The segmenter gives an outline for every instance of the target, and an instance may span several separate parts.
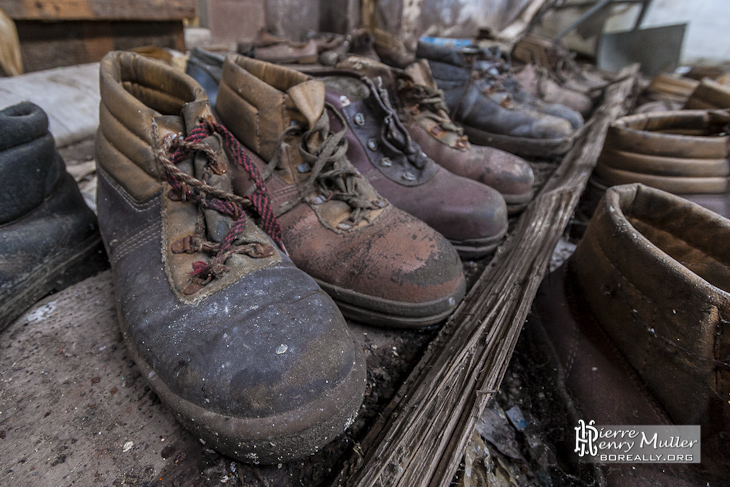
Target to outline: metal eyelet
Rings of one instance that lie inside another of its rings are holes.
[[[350,105],[351,103],[351,101],[345,95],[341,95],[339,99],[342,107],[346,107]]]
[[[308,163],[302,163],[297,166],[297,171],[300,173],[306,173],[310,172],[311,168]]]
[[[386,157],[383,157],[380,162],[381,166],[386,167],[391,167],[392,165],[392,163],[390,159]]]
[[[327,200],[323,195],[318,195],[311,200],[312,204],[317,205],[319,205],[323,203]]]
[[[365,118],[363,114],[361,113],[356,113],[353,119],[356,125],[362,126],[365,122]]]
[[[342,222],[338,224],[337,227],[338,228],[342,230],[347,230],[351,228],[351,225],[350,225],[346,223]]]
[[[407,181],[413,181],[417,178],[416,177],[413,173],[409,172],[407,172],[402,175],[402,178]]]
[[[373,138],[370,138],[367,142],[367,146],[370,150],[375,151],[378,149],[379,145],[377,139]]]

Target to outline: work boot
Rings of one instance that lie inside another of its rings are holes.
[[[680,111],[645,113],[622,117],[611,124],[588,189],[598,194],[592,198],[597,201],[606,187],[619,184],[640,183],[682,196],[730,219],[730,135],[730,115],[727,111],[679,110]]]
[[[416,57],[427,59],[434,78],[444,95],[445,102],[453,119],[462,125],[471,142],[501,149],[514,154],[536,156],[551,156],[562,155],[572,147],[574,131],[573,125],[566,119],[536,110],[536,104],[526,105],[516,99],[515,93],[521,94],[523,90],[517,90],[515,81],[504,78],[501,63],[477,60],[483,51],[479,50],[472,52],[463,51],[447,46],[437,46],[419,42]]]
[[[730,360],[730,343],[725,316],[730,315],[730,222],[700,206],[654,188],[636,184],[609,188],[572,257],[559,271],[545,278],[534,304],[547,339],[560,363],[562,382],[576,410],[576,418],[599,425],[701,425],[702,470],[686,465],[612,464],[605,471],[608,486],[704,485],[716,475],[727,476],[730,459]],[[656,450],[664,455],[672,451]]]
[[[53,137],[48,130],[48,118],[41,108],[29,102],[24,102],[0,111],[0,178],[4,186],[0,196],[0,310],[0,330],[4,329],[40,298],[53,291],[59,291],[72,284],[96,273],[108,266],[95,216],[85,203],[75,181],[66,171],[64,162],[55,149]]]
[[[309,455],[343,432],[356,416],[364,394],[365,366],[361,351],[356,350],[343,317],[332,300],[279,249],[281,234],[264,184],[243,148],[226,129],[214,122],[205,92],[192,78],[168,66],[125,52],[110,52],[101,62],[101,87],[100,126],[96,140],[96,158],[99,177],[97,198],[101,231],[112,264],[122,332],[131,355],[157,395],[170,407],[179,421],[207,447],[246,462],[276,463]],[[230,174],[237,166],[257,183],[255,190],[245,197],[232,195]]]
[[[514,74],[509,56],[502,53],[498,45],[487,49],[480,49],[473,64],[475,74],[486,79],[497,86],[504,86],[512,95],[517,102],[530,109],[567,120],[575,131],[582,126],[584,121],[579,111],[554,101],[545,99],[546,92],[540,92],[538,73],[530,70],[522,72],[523,79],[531,86],[527,89]],[[552,89],[559,91],[564,100],[577,101],[571,98],[556,86]],[[556,94],[551,92],[550,96],[554,98]],[[585,108],[582,103],[579,103],[580,108]],[[584,101],[590,104],[590,99]]]
[[[530,165],[518,156],[490,147],[471,145],[462,129],[451,120],[441,92],[437,87],[426,61],[421,60],[408,66],[405,71],[394,69],[382,63],[358,56],[352,56],[338,64],[336,68],[357,71],[372,79],[380,77],[396,107],[400,119],[410,135],[428,157],[453,174],[471,179],[496,189],[504,198],[509,213],[513,214],[523,209],[532,200],[534,175]]]
[[[281,223],[284,244],[295,263],[314,278],[337,302],[346,316],[371,324],[416,327],[432,325],[447,316],[462,298],[465,288],[462,265],[456,252],[446,239],[423,223],[393,206],[372,187],[351,164],[355,157],[364,158],[360,145],[348,143],[346,126],[342,116],[325,101],[325,84],[297,71],[240,56],[228,56],[225,61],[216,111],[225,125],[248,147],[269,164],[266,173],[273,206]],[[238,194],[246,194],[251,184],[246,176],[233,181]]]
[[[397,207],[420,219],[448,238],[463,258],[481,257],[495,250],[507,230],[507,213],[504,198],[494,189],[472,180],[455,175],[437,165],[413,140],[390,103],[388,93],[382,86],[380,78],[373,81],[366,77],[349,71],[333,72],[321,78],[327,85],[328,100],[347,121],[347,137],[353,152],[352,163],[382,195]]]
[[[221,78],[222,66],[224,60],[224,56],[218,53],[195,47],[190,53],[186,66],[185,72],[196,80],[204,89],[208,97],[211,106],[215,106],[218,87]]]
[[[531,96],[551,105],[555,104],[569,108],[574,111],[580,113],[584,118],[589,116],[593,107],[593,103],[589,97],[584,93],[562,87],[545,68],[539,67],[533,64],[528,64],[514,71],[513,77],[526,92]],[[578,119],[571,114],[569,114],[567,119],[580,127],[582,124],[582,119]]]

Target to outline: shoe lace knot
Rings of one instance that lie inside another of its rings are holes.
[[[209,261],[197,261],[192,264],[192,282],[182,290],[184,294],[192,294],[213,280],[222,278],[228,270],[225,264],[228,258],[235,254],[244,254],[256,259],[273,256],[276,250],[270,245],[257,242],[247,242],[240,237],[246,226],[248,219],[247,213],[260,220],[261,227],[284,252],[281,229],[272,209],[263,179],[243,147],[227,129],[206,116],[185,138],[182,134],[168,134],[157,152],[158,159],[164,169],[166,179],[171,188],[167,197],[177,201],[191,200],[197,203],[198,216],[194,233],[172,243],[169,249],[174,253],[192,253],[205,252],[213,255]],[[233,163],[240,165],[256,184],[256,192],[246,197],[242,197],[209,184],[212,176],[225,174],[228,170],[224,157],[209,144],[209,138],[218,135],[233,158]],[[208,240],[205,226],[204,210],[212,210],[233,220],[226,234],[219,242]],[[202,178],[197,178],[179,169],[178,164],[197,152],[205,155],[206,163]]]
[[[281,152],[287,138],[292,135],[302,135],[298,149],[303,162],[297,169],[301,172],[308,172],[309,176],[300,186],[300,196],[279,208],[277,212],[280,216],[291,210],[309,195],[316,193],[315,197],[309,198],[307,202],[318,205],[331,200],[343,201],[352,209],[346,222],[353,226],[357,225],[364,219],[370,221],[367,216],[369,211],[385,207],[386,203],[381,200],[371,200],[367,198],[361,186],[362,176],[347,158],[348,143],[345,137],[347,128],[345,118],[329,103],[325,103],[325,109],[322,115],[310,129],[303,132],[300,125],[295,124],[287,128],[281,136],[277,145],[277,150],[270,163],[266,178],[283,164]],[[330,131],[329,113],[333,114],[339,121],[343,128],[336,132]],[[318,145],[315,140],[321,141]]]

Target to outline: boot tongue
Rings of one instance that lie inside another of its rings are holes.
[[[208,145],[216,154],[215,161],[210,161],[208,154],[201,151],[196,152],[192,160],[192,172],[194,177],[213,187],[232,193],[232,186],[227,158],[222,147],[222,140],[218,134],[213,134],[203,139],[202,143]],[[212,241],[220,243],[226,236],[233,222],[232,218],[223,215],[212,209],[205,209],[204,214],[208,238]],[[181,113],[185,126],[185,130],[188,135],[198,126],[205,117],[212,116],[208,99],[186,103],[183,107]],[[208,169],[215,164],[215,170]]]
[[[307,120],[308,129],[312,129],[324,113],[325,93],[325,86],[323,82],[315,80],[308,80],[292,87],[287,90],[290,99],[300,113]],[[324,140],[322,133],[317,133],[310,137],[306,148],[314,154]]]
[[[422,59],[408,66],[405,70],[406,73],[411,76],[414,83],[430,87],[430,88],[437,89],[438,87],[433,77],[427,60]]]

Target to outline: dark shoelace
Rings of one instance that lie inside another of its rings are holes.
[[[420,109],[424,111],[430,111],[437,115],[436,121],[438,121],[442,129],[455,133],[460,136],[463,136],[463,128],[459,127],[449,118],[447,119],[449,111],[445,102],[443,90],[410,82],[406,82],[401,87],[399,91],[406,101],[413,103]],[[445,117],[438,117],[439,112],[446,114]]]
[[[376,77],[377,84],[366,78],[362,78],[372,92],[380,108],[385,112],[383,128],[381,134],[381,139],[384,145],[389,148],[392,152],[404,154],[408,162],[419,169],[424,169],[428,163],[428,157],[413,140],[408,132],[401,122],[397,114],[391,105],[387,91],[382,85],[382,78]]]
[[[362,179],[361,174],[348,161],[346,155],[348,144],[345,136],[347,128],[344,117],[329,103],[325,103],[326,110],[311,129],[303,133],[299,149],[300,154],[310,175],[300,188],[300,196],[277,209],[279,215],[285,214],[303,200],[305,195],[314,191],[318,193],[317,205],[330,200],[338,200],[347,203],[352,210],[348,220],[353,225],[357,225],[366,215],[367,211],[384,207],[385,203],[379,200],[371,201],[365,199],[359,187],[358,181]],[[287,137],[301,132],[301,128],[295,124],[286,129],[279,139],[276,152],[270,161],[266,176],[267,178],[281,163],[281,149]],[[331,111],[340,121],[343,129],[335,133],[331,132],[327,110]],[[307,148],[309,141],[318,134],[324,139],[314,153]]]
[[[220,243],[207,241],[205,237],[204,226],[200,217],[194,234],[172,244],[172,251],[176,253],[194,253],[202,251],[214,254],[209,262],[197,261],[193,263],[193,283],[184,290],[184,294],[192,294],[215,278],[220,278],[228,271],[224,263],[232,254],[246,254],[253,258],[269,257],[276,252],[270,246],[258,243],[236,243],[247,223],[246,209],[254,211],[261,219],[262,228],[283,251],[282,233],[271,206],[264,182],[245,150],[229,131],[207,117],[184,138],[177,134],[168,135],[158,153],[158,158],[165,170],[166,178],[172,189],[168,194],[171,199],[184,200],[190,199],[198,203],[199,213],[204,209],[211,209],[234,220],[233,224]],[[201,150],[208,155],[208,167],[214,174],[224,174],[228,168],[218,166],[213,149],[202,141],[217,132],[232,155],[235,163],[240,165],[256,184],[257,192],[244,198],[212,186],[180,170],[176,165],[190,155]]]

